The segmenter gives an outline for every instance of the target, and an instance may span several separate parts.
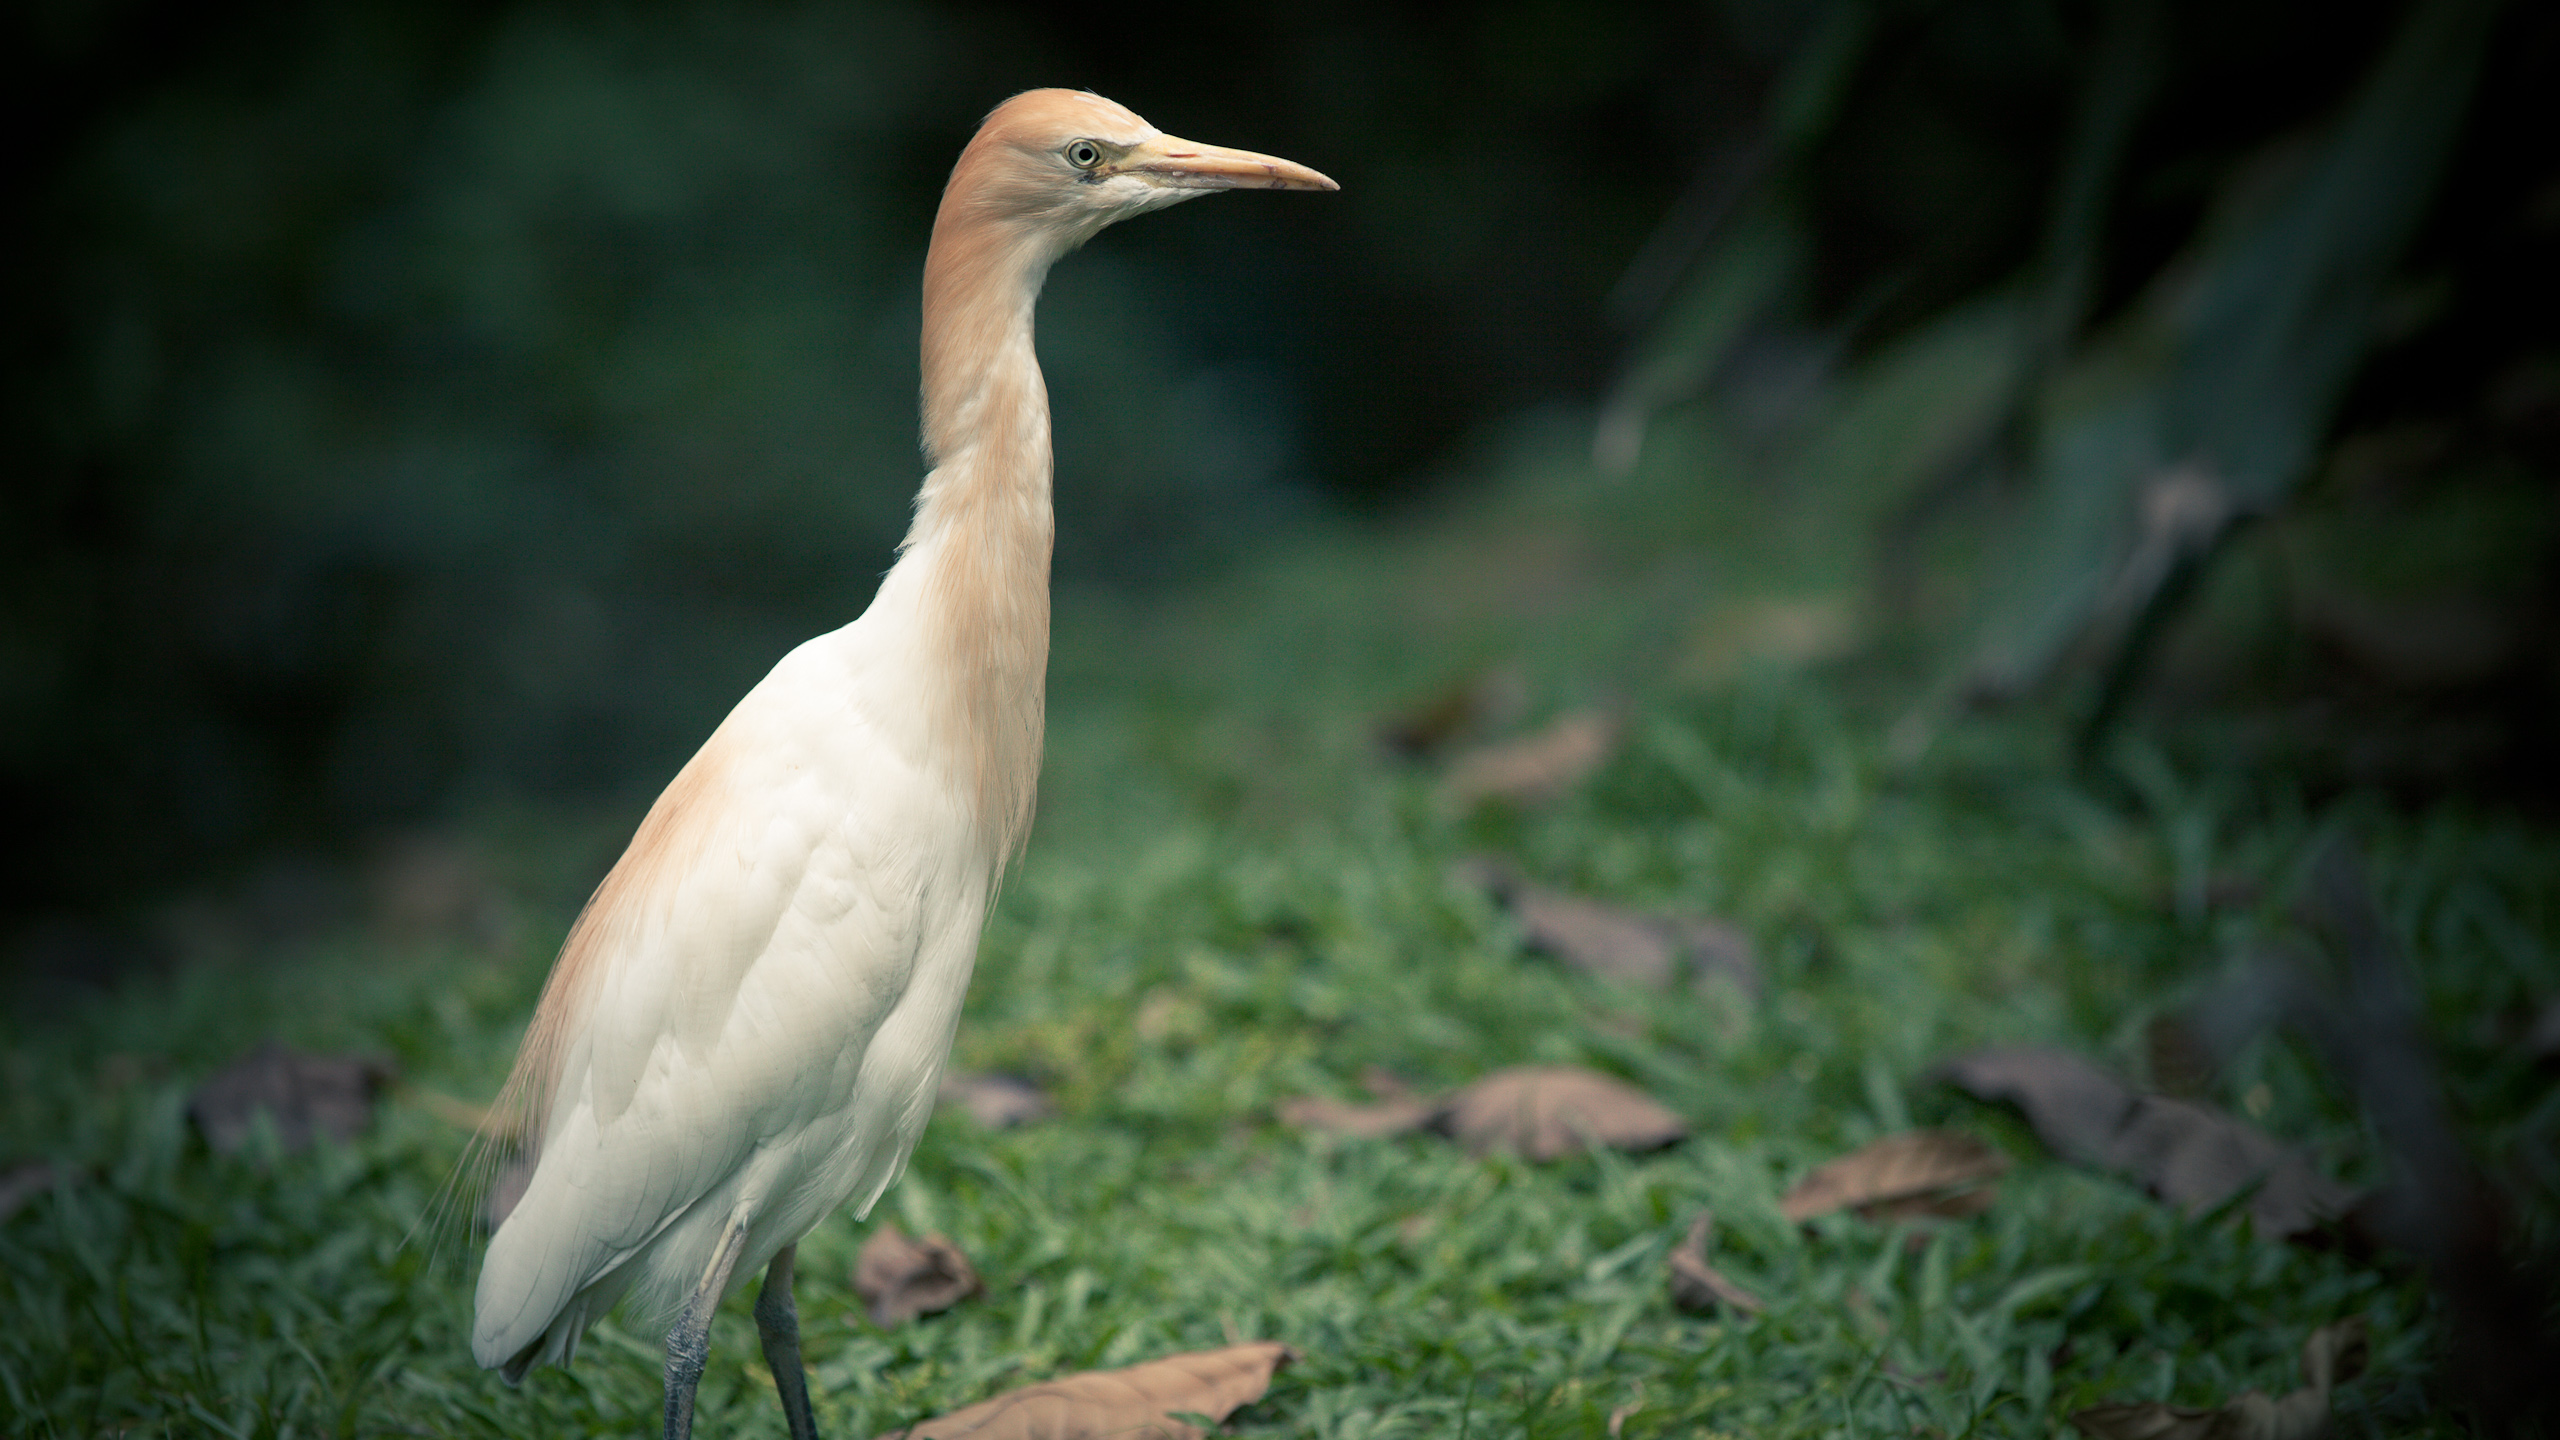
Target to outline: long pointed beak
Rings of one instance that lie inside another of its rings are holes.
[[[1332,191],[1340,189],[1336,182],[1311,168],[1277,157],[1159,135],[1130,148],[1112,169],[1150,177],[1169,187],[1184,189],[1258,189]]]

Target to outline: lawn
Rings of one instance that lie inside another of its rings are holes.
[[[798,1295],[821,1430],[858,1437],[1062,1373],[1266,1337],[1300,1352],[1231,1431],[1302,1436],[2052,1435],[2086,1405],[2288,1391],[2309,1332],[2360,1313],[2372,1328],[2371,1368],[2335,1396],[2341,1435],[2462,1433],[2437,1365],[2448,1321],[2406,1262],[2258,1237],[2235,1204],[2196,1216],[2049,1153],[2020,1119],[1936,1081],[1941,1061],[1984,1044],[2053,1043],[2143,1083],[2146,1027],[2297,927],[2294,908],[2324,847],[2350,846],[2423,985],[2423,1014],[2476,1155],[2519,1194],[2522,1235],[2549,1242],[2557,1097],[2519,1032],[2560,985],[2560,838],[2497,812],[2323,794],[2134,724],[2089,768],[2072,763],[2057,716],[2034,708],[1953,722],[1925,749],[1891,741],[1922,676],[1865,608],[1861,557],[1808,502],[1712,466],[1601,485],[1534,429],[1494,447],[1436,511],[1375,528],[1311,525],[1213,581],[1138,597],[1061,590],[1043,820],[988,930],[954,1065],[1036,1079],[1056,1117],[999,1131],[946,1107],[874,1219],[951,1237],[986,1279],[985,1295],[886,1333],[864,1319],[849,1278],[868,1225],[840,1214],[802,1243]],[[7,1016],[1,1162],[50,1161],[55,1180],[0,1222],[0,1394],[10,1435],[636,1435],[658,1425],[660,1337],[602,1322],[573,1367],[509,1388],[471,1365],[466,1340],[476,1245],[447,1186],[469,1138],[451,1112],[494,1093],[568,915],[637,809],[596,818],[492,811],[459,827],[499,918],[440,930],[367,919],[284,947],[205,935],[174,968]],[[1639,1086],[1690,1123],[1682,1144],[1533,1163],[1424,1134],[1365,1141],[1290,1129],[1274,1113],[1290,1097],[1360,1098],[1374,1068],[1434,1091],[1525,1062],[1583,1064]],[[1540,883],[1639,908],[1719,916],[1752,938],[1764,991],[1647,992],[1561,966],[1454,867],[1491,852]],[[1437,767],[1383,756],[1378,721],[1465,673],[1508,668],[1522,705],[1497,736],[1594,704],[1626,717],[1610,758],[1553,801],[1454,803]],[[192,1086],[262,1040],[391,1058],[400,1076],[354,1142],[215,1155],[186,1119]],[[1978,1134],[2015,1161],[1985,1213],[1944,1223],[1782,1219],[1778,1198],[1813,1165],[1915,1124]],[[2203,1093],[2361,1186],[2390,1173],[2377,1135],[2314,1052],[2276,1031],[2244,1044]],[[784,1434],[742,1300],[715,1324],[699,1434]],[[1683,1312],[1669,1298],[1664,1260],[1702,1208],[1717,1217],[1716,1265],[1767,1303],[1757,1317]]]

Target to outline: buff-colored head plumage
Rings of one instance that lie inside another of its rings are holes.
[[[990,113],[955,165],[937,216],[925,274],[923,369],[925,449],[937,463],[962,444],[973,389],[962,377],[982,370],[994,345],[1024,321],[1050,264],[1115,221],[1222,189],[1336,190],[1334,181],[1290,160],[1167,136],[1126,107],[1088,92],[1041,88],[1015,95]]]
[[[1309,168],[1279,158],[1169,137],[1127,108],[1089,92],[1042,88],[1016,95],[991,112],[956,164],[936,232],[956,222],[999,226],[1055,242],[1052,259],[1112,222],[1216,190],[1242,188],[1333,190],[1335,183]]]

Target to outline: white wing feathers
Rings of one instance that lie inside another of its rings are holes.
[[[717,777],[654,861],[633,851],[622,864],[657,863],[646,884],[601,888],[594,968],[566,1025],[537,1168],[517,1206],[491,1241],[479,1286],[473,1349],[483,1365],[503,1364],[543,1341],[546,1358],[563,1358],[588,1319],[636,1281],[646,1297],[683,1294],[702,1273],[701,1249],[741,1200],[812,1223],[867,1180],[874,1195],[899,1166],[921,1125],[966,980],[987,878],[969,874],[965,824],[891,736],[863,716],[840,633],[799,648],[740,703],[691,764]],[[958,939],[958,965],[937,964],[931,985],[916,986],[920,955],[947,959]],[[966,915],[965,936],[951,935],[951,915]],[[899,1015],[892,1042],[873,1041]]]

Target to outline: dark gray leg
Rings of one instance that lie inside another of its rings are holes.
[[[796,1244],[783,1247],[771,1262],[754,1309],[764,1356],[773,1375],[785,1413],[791,1440],[815,1440],[816,1433],[806,1387],[792,1287]]]
[[[665,1381],[665,1440],[689,1440],[697,1386],[707,1360],[707,1336],[711,1320],[744,1247],[748,1217],[743,1212],[733,1215],[723,1233],[717,1253],[699,1285],[686,1302],[668,1336]]]

